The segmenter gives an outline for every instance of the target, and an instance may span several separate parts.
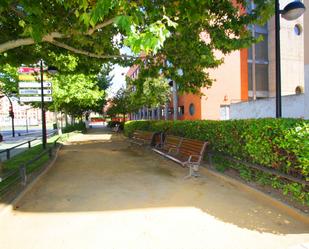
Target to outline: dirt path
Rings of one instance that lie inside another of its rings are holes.
[[[265,249],[288,248],[309,242],[309,228],[264,203],[258,202],[248,194],[239,190],[234,186],[210,176],[203,169],[201,173],[207,177],[200,179],[183,180],[183,176],[187,174],[187,170],[154,154],[148,150],[130,146],[121,135],[102,134],[102,130],[92,130],[89,134],[73,137],[70,144],[63,147],[54,166],[18,204],[19,208],[15,211],[0,214],[0,249],[54,249],[77,249],[81,248],[116,249],[183,249],[227,249],[258,248]]]

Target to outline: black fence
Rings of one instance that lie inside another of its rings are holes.
[[[30,160],[21,164],[18,168],[12,169],[4,172],[2,175],[0,173],[0,201],[9,201],[15,198],[26,186],[29,183],[43,171],[47,167],[48,163],[46,162],[39,164],[35,167],[32,165],[47,155],[49,160],[53,157],[55,149],[58,147],[59,143],[58,144],[59,138],[54,141],[53,145],[48,148],[40,153]]]
[[[17,149],[27,144],[28,145],[27,147],[28,149],[32,147],[32,146],[35,141],[39,142],[41,139],[41,137],[39,137],[26,141],[14,146],[0,151],[0,161],[2,160],[3,162],[3,156],[1,155],[5,154],[5,160],[9,160],[13,155],[11,154],[13,154],[12,151],[15,151],[15,153],[14,155],[16,155],[24,151],[25,149],[26,148],[22,148],[20,152],[16,152],[16,148]],[[55,135],[57,131],[53,131],[49,133],[46,135],[49,137]],[[38,143],[34,144],[37,145]]]

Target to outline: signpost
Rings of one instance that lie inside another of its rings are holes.
[[[39,95],[41,94],[41,90],[39,89],[20,89],[19,92],[20,95]],[[50,95],[52,94],[52,90],[50,89],[44,89],[43,91],[44,95]]]
[[[18,72],[20,73],[19,79],[22,80],[19,82],[19,86],[20,102],[41,102],[42,116],[42,141],[43,149],[45,149],[47,140],[46,131],[46,120],[44,106],[44,102],[52,102],[52,83],[49,81],[44,81],[43,76],[44,70],[43,66],[43,62],[44,61],[40,60],[40,67],[33,67],[35,68],[27,67],[21,67]],[[46,80],[49,79],[45,76]]]
[[[19,83],[19,88],[41,88],[41,84],[37,82],[28,82],[22,81],[20,82]],[[43,82],[43,87],[46,88],[50,88],[52,87],[52,83],[50,82]]]
[[[52,83],[48,81],[47,82],[43,82],[43,89],[41,89],[41,83],[30,81],[31,82],[22,81],[20,83],[19,81],[19,86],[20,102],[39,102],[43,101],[41,95],[43,91],[44,101],[47,102],[52,102],[52,91],[51,86],[52,88]]]
[[[31,96],[27,97],[20,97],[20,101],[23,102],[41,102],[41,96]],[[44,102],[52,102],[52,97],[50,96],[44,96]]]

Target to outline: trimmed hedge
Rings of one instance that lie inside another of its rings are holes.
[[[68,125],[62,129],[63,134],[64,133],[67,133],[75,131],[80,131],[84,133],[85,131],[86,133],[86,126],[84,122],[80,122],[78,123],[77,123],[73,125]]]
[[[125,134],[129,136],[136,130],[165,131],[169,134],[207,141],[210,142],[211,149],[244,161],[258,164],[267,167],[275,169],[281,172],[305,179],[309,182],[309,121],[298,119],[252,119],[246,120],[210,121],[206,120],[190,121],[132,121],[126,122],[124,129]],[[281,183],[277,177],[263,174],[263,178],[273,179],[270,182],[266,179],[262,181],[281,189],[286,193],[291,193],[298,200],[309,205],[309,195],[304,186],[296,183]],[[252,180],[251,174],[252,170],[240,165],[235,167],[239,171],[244,170],[248,180]],[[254,175],[261,175],[261,171]],[[261,181],[260,176],[256,181]]]

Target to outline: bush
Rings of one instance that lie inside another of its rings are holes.
[[[309,180],[309,121],[298,119],[253,119],[249,120],[207,121],[209,120],[189,121],[130,121],[125,123],[125,135],[129,136],[136,130],[165,131],[169,134],[207,141],[210,141],[210,149],[216,151],[226,154],[240,160],[258,164],[267,167],[271,168],[283,173]],[[285,184],[285,192],[291,193],[296,198],[309,205],[309,194],[304,192],[306,187],[298,183],[297,185]],[[238,171],[244,174],[248,180],[250,174],[245,165],[237,166]],[[259,176],[253,180],[261,181]],[[267,176],[273,180],[272,175]],[[268,182],[264,179],[263,182]],[[279,183],[274,185],[280,185]]]
[[[78,123],[77,123],[73,125],[68,125],[64,128],[62,130],[63,133],[67,133],[71,132],[76,131],[86,132],[86,126],[84,122],[80,122]]]

